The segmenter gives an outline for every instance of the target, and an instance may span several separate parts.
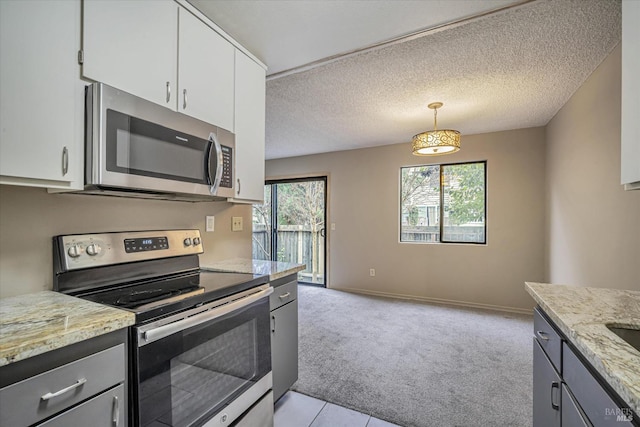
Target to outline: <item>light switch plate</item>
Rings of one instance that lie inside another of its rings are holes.
[[[232,217],[232,231],[242,231],[243,229],[243,218],[241,217]]]
[[[206,216],[206,232],[213,232],[215,228],[215,217],[213,216]]]

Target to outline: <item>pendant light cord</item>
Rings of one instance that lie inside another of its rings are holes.
[[[437,108],[434,108],[434,131],[437,130]]]

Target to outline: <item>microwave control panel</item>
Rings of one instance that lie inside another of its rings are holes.
[[[232,148],[221,144],[222,156],[223,160],[221,180],[219,186],[227,188],[232,188],[233,176],[233,167],[232,169],[233,161],[233,152]]]

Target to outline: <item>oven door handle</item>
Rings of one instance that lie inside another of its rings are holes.
[[[141,346],[145,345],[178,332],[201,324],[240,309],[249,305],[262,298],[269,296],[273,291],[272,286],[258,292],[223,305],[176,321],[171,323],[148,330],[141,334],[145,342],[138,344]]]

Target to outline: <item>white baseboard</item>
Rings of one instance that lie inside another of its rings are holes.
[[[432,303],[482,309],[504,312],[532,315],[534,310],[521,308],[495,305],[452,300],[428,297],[399,294],[375,291],[353,288],[340,288],[332,287],[331,289],[366,295],[378,296],[398,299],[409,300]]]

